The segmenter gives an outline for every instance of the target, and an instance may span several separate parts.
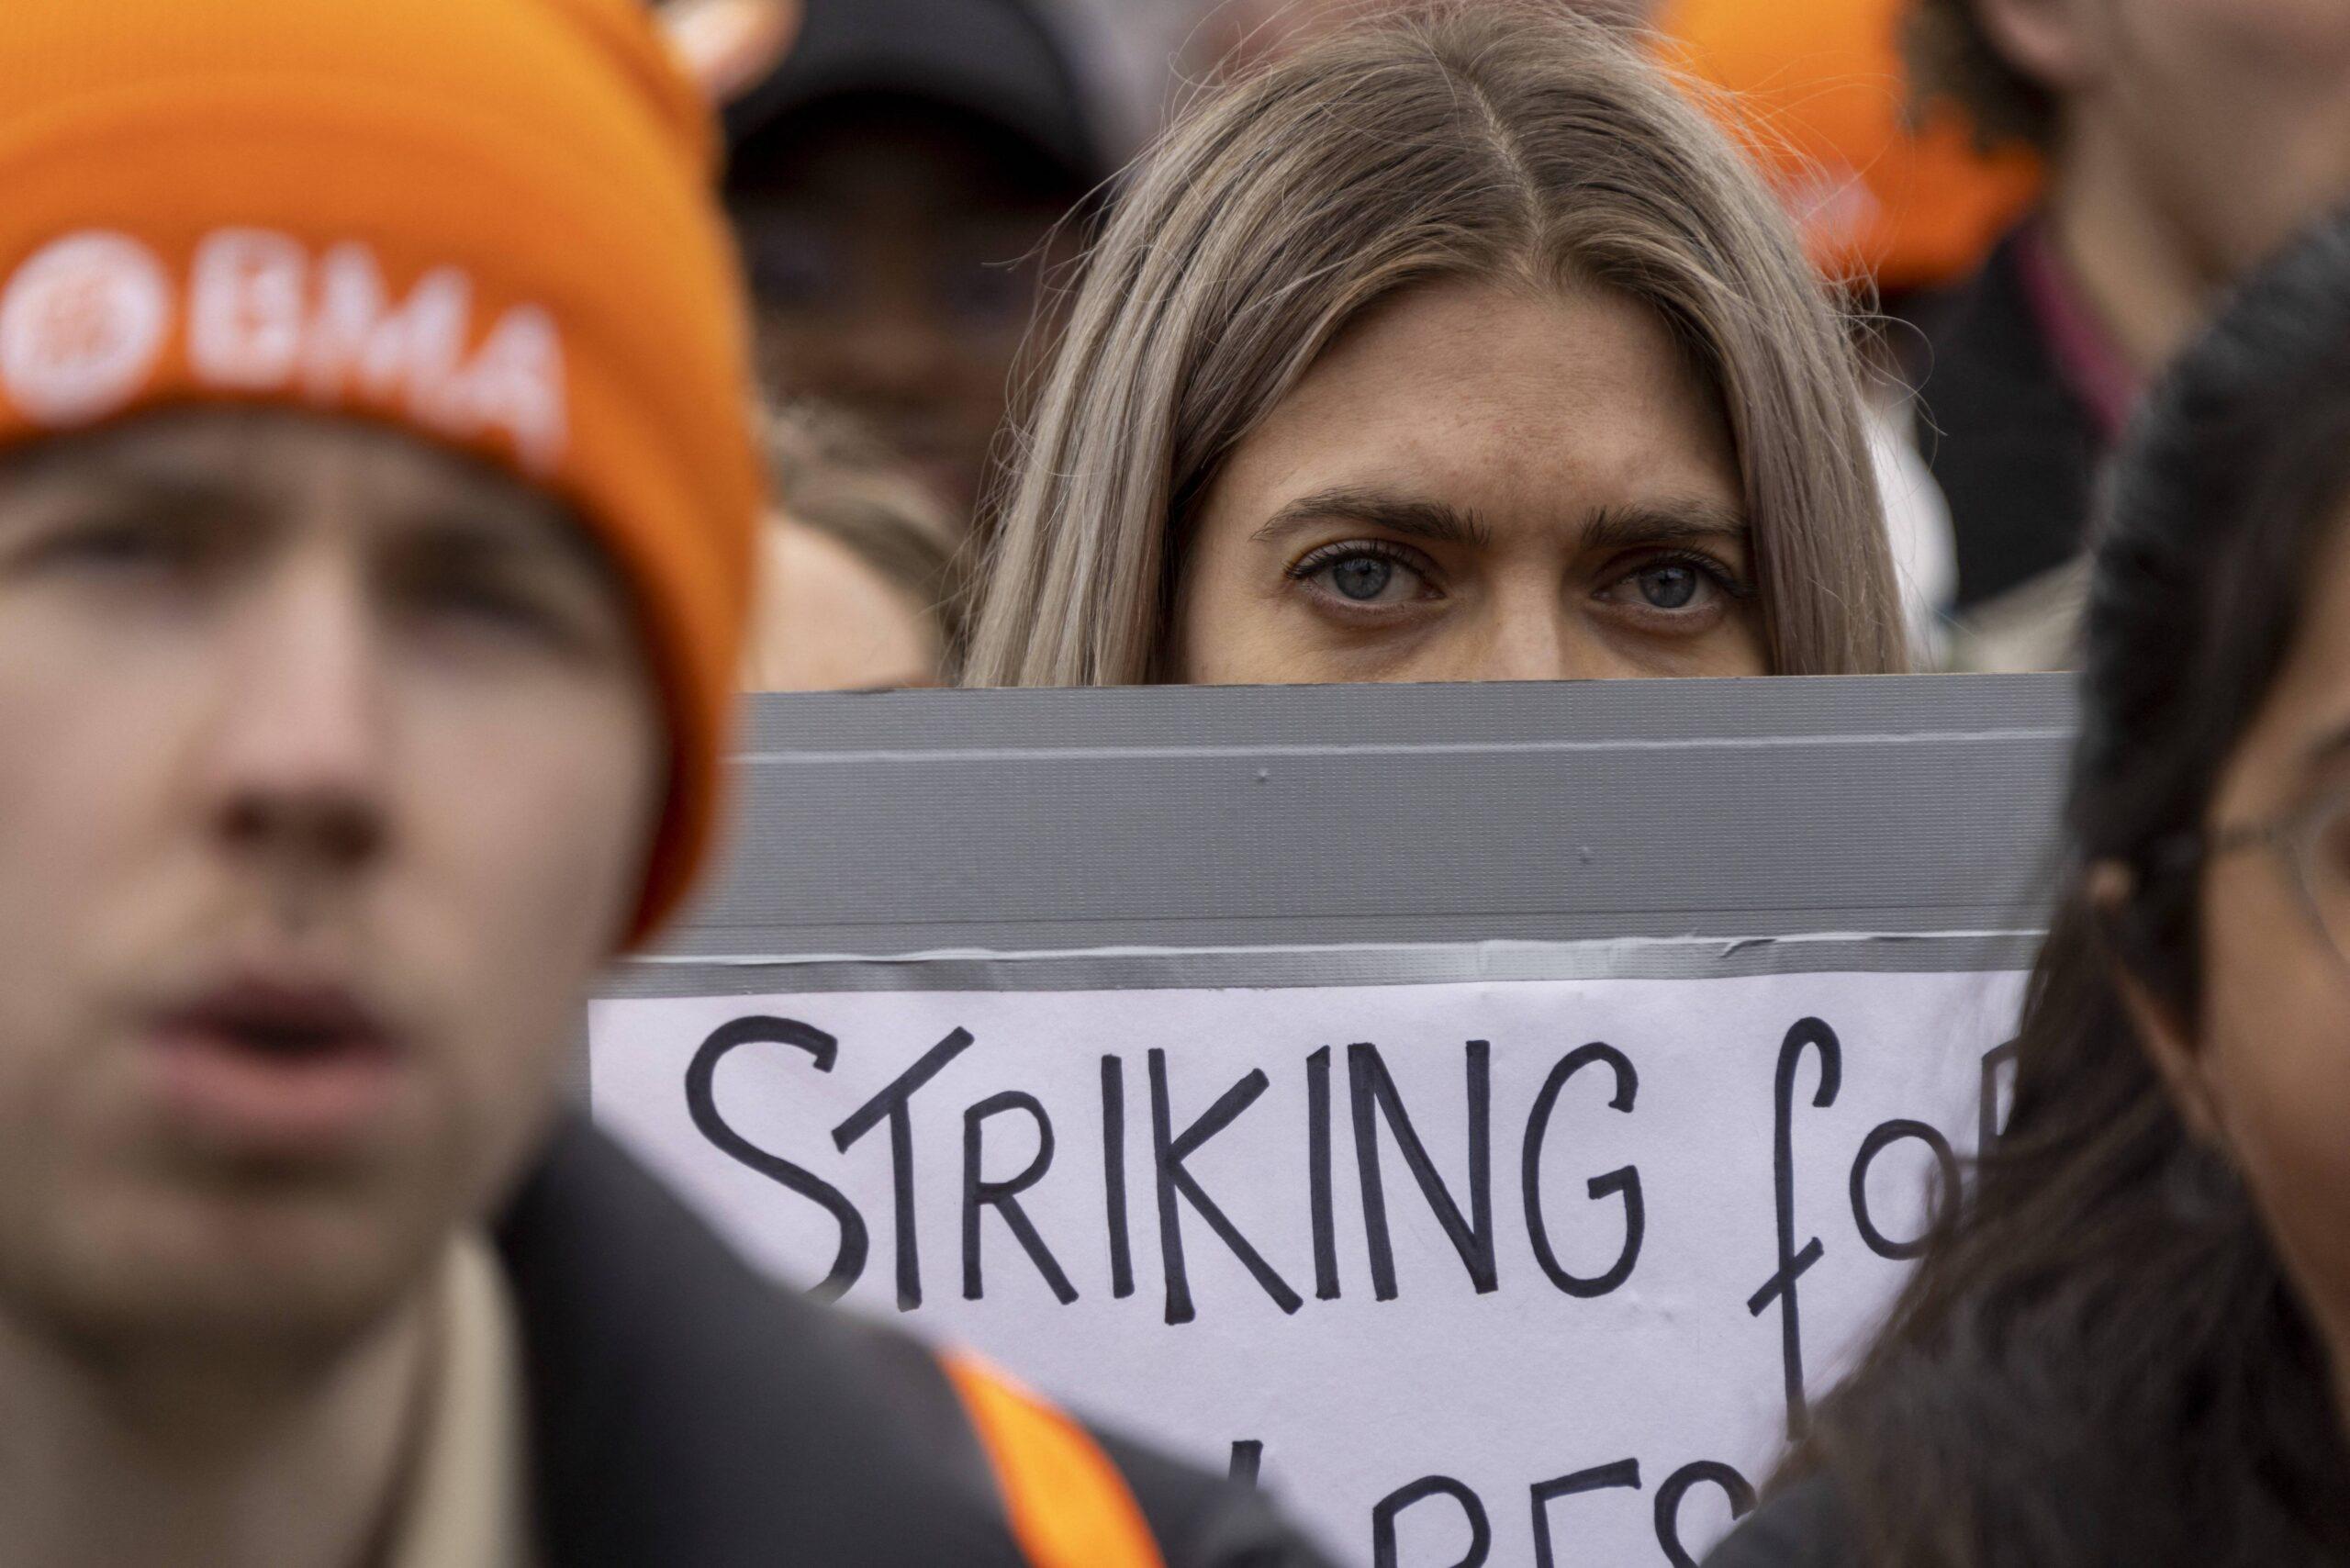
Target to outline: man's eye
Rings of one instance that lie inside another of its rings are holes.
[[[63,528],[42,542],[34,554],[45,565],[113,572],[180,569],[196,565],[202,555],[202,541],[191,531],[159,522],[130,521],[95,521]]]
[[[565,641],[569,632],[563,616],[531,591],[513,585],[478,578],[450,577],[417,584],[411,593],[411,604],[418,613],[433,622],[554,643]]]
[[[6,561],[13,570],[103,588],[176,591],[196,587],[224,565],[236,544],[229,531],[183,518],[95,514],[62,521],[46,531],[30,534],[6,552]]]

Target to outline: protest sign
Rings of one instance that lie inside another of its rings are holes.
[[[1897,1285],[1930,1224],[1928,1195],[1998,1123],[2066,715],[2053,683],[1917,680],[1588,688],[966,695],[781,703],[765,710],[746,756],[751,828],[726,882],[664,953],[625,969],[590,1012],[595,1112],[774,1273],[931,1337],[974,1347],[1068,1404],[1275,1486],[1342,1561],[1414,1565],[1690,1563],[1720,1534]]]

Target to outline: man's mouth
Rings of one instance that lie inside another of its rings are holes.
[[[405,1053],[386,1024],[339,983],[244,976],[202,991],[157,1015],[152,1033],[166,1112],[185,1133],[226,1153],[299,1158],[350,1153],[383,1120],[400,1087]]]

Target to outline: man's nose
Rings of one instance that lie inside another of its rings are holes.
[[[220,840],[235,852],[311,872],[354,869],[380,852],[387,826],[388,700],[380,645],[356,572],[339,560],[293,559],[257,586],[229,639],[202,756],[208,811]]]

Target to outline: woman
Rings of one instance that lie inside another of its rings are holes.
[[[1877,672],[1904,664],[1899,617],[1852,364],[1841,325],[1771,198],[1673,83],[1606,28],[1556,7],[1483,0],[1326,38],[1209,98],[1143,164],[1096,247],[1003,498],[966,674],[974,685],[1053,685]]]
[[[1854,1380],[1825,1405],[1763,1513],[1711,1560],[1717,1568],[2074,1568],[2107,1564],[2282,1568],[2350,1560],[2350,215],[2307,240],[2251,283],[2152,399],[2116,478],[2091,589],[2082,723],[2067,821],[2077,864],[2027,1003],[2011,1123]]]

